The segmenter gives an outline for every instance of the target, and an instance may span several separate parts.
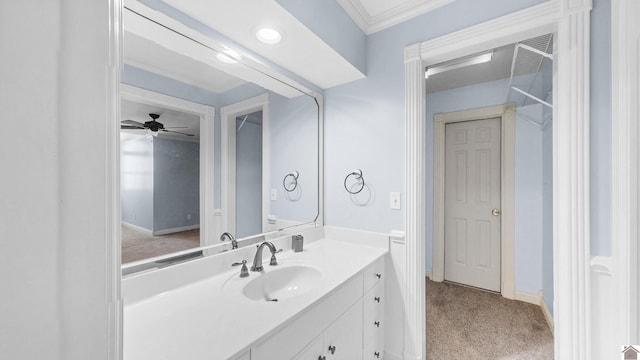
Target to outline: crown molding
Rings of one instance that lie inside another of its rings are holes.
[[[423,14],[450,3],[456,0],[413,0],[409,1],[376,15],[371,15],[367,10],[360,0],[337,0],[338,2],[365,34],[369,35],[393,26],[419,15]]]

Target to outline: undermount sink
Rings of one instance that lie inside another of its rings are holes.
[[[322,275],[318,269],[307,266],[298,265],[272,269],[255,277],[247,284],[243,287],[243,294],[248,298],[255,301],[279,301],[294,297],[305,293],[312,289],[318,284],[321,279]]]

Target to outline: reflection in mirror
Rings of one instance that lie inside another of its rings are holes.
[[[242,238],[263,232],[262,225],[262,186],[263,176],[262,172],[263,150],[262,138],[263,134],[263,112],[262,110],[236,117],[236,186],[238,190],[236,198],[236,227],[235,231],[236,237]]]
[[[121,176],[122,262],[127,263],[200,246],[200,196],[199,192],[200,140],[199,124],[200,118],[196,115],[169,109],[156,105],[123,99],[121,103],[121,133],[120,160]]]
[[[221,240],[221,234],[228,232],[235,236],[243,246],[292,226],[312,224],[319,219],[320,175],[320,131],[319,102],[308,89],[283,77],[271,69],[218,43],[166,15],[131,0],[124,9],[124,63],[122,78],[123,86],[157,94],[168,102],[153,101],[155,108],[144,107],[143,95],[122,101],[123,132],[138,132],[122,144],[122,167],[123,273],[170,264],[177,258],[200,256],[231,250],[231,242]],[[141,247],[127,240],[136,236],[141,227],[147,231],[145,242],[152,251],[137,251]],[[184,100],[205,110],[177,114],[174,104]],[[146,214],[134,209],[136,196],[154,200]],[[285,176],[294,172],[298,175],[295,189],[287,192]],[[188,136],[191,129],[188,123],[199,124],[201,132]],[[137,106],[141,107],[137,117],[124,111]],[[137,182],[142,192],[134,190],[129,183]],[[164,129],[155,123],[149,114],[161,115],[156,120]],[[169,163],[161,162],[160,155],[168,158]],[[170,144],[169,150],[162,150],[165,143]]]

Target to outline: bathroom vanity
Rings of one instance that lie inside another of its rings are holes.
[[[256,249],[252,246],[234,251],[127,277],[123,280],[124,310],[124,360],[165,359],[235,359],[250,360],[297,359],[382,359],[384,349],[385,303],[385,260],[388,249],[323,238],[305,244],[304,252],[294,253],[290,248],[290,236],[271,241],[283,252],[277,254],[278,266],[268,266],[270,253],[264,251],[264,272],[250,272],[248,277],[240,278],[240,267],[231,267],[232,263],[247,260],[250,267]]]

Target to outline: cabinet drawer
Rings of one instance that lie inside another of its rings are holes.
[[[377,284],[385,282],[385,257],[383,256],[368,267],[363,271],[364,277],[364,291],[367,291]]]
[[[369,359],[374,360],[382,358],[384,347],[385,321],[385,306],[386,302],[385,293],[385,284],[382,282],[375,286],[364,295],[363,300],[363,359],[367,360]]]
[[[378,284],[368,291],[366,293],[363,298],[364,308],[364,317],[365,321],[372,320],[384,320],[384,313],[386,301],[385,294],[385,284],[383,283]]]

